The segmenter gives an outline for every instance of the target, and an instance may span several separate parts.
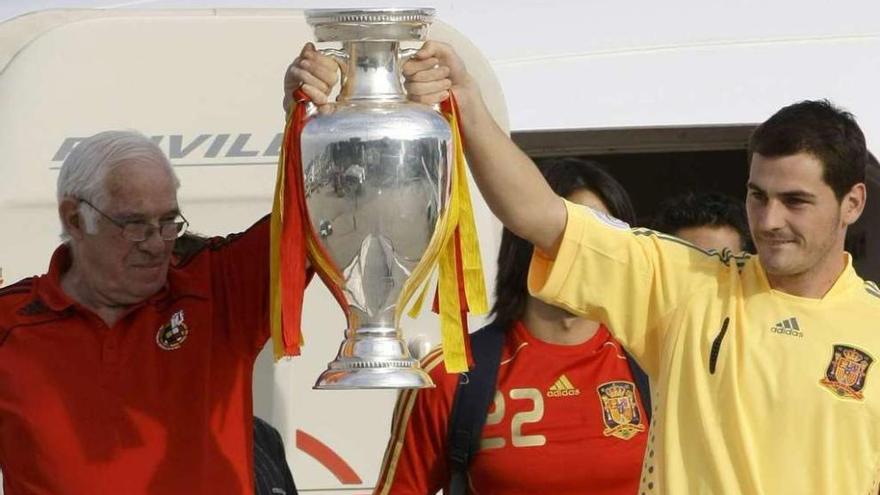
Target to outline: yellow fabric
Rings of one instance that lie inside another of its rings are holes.
[[[402,314],[417,290],[421,289],[408,315],[413,318],[417,317],[421,310],[430,283],[431,275],[436,267],[441,249],[447,242],[453,231],[448,228],[451,223],[452,210],[450,206],[441,215],[431,239],[420,261],[411,273],[409,278],[405,282],[396,306],[395,325],[399,327]]]
[[[458,183],[458,190],[460,214],[458,222],[461,246],[462,272],[469,310],[471,314],[486,314],[489,310],[481,257],[472,204],[469,189],[466,162],[463,149],[463,144],[457,119],[457,115],[453,113],[450,118],[450,122],[454,135],[455,156],[454,166],[456,170],[453,176]]]
[[[333,261],[326,258],[314,239],[310,235],[307,239],[308,260],[309,259],[317,273],[327,277],[332,284],[336,287],[343,288],[344,281]]]
[[[412,318],[417,317],[421,310],[430,287],[430,275],[434,271],[429,272],[429,278],[425,280],[420,291],[418,296],[413,304],[411,309],[407,314]],[[405,306],[401,306],[402,309]]]
[[[455,229],[459,228],[461,250],[463,281],[469,309],[472,314],[481,314],[488,311],[488,306],[480,253],[467,180],[466,166],[457,116],[453,113],[446,116],[453,131],[453,164],[451,172],[449,205],[438,220],[438,225],[422,259],[406,282],[398,300],[396,320],[398,324],[402,314],[416,292],[421,290],[408,314],[413,318],[420,312],[434,267],[439,266],[438,287],[440,305],[441,335],[446,369],[451,373],[466,371],[468,366],[459,293],[459,282],[457,278],[454,235]]]
[[[755,494],[840,494],[877,493],[880,468],[880,364],[868,366],[861,400],[842,397],[821,383],[834,359],[834,345],[852,346],[875,358],[880,356],[880,290],[859,278],[849,264],[830,291],[821,299],[800,298],[771,289],[757,257],[735,257],[706,253],[680,240],[644,229],[621,229],[589,209],[566,202],[569,221],[555,261],[537,252],[532,260],[528,287],[538,298],[606,323],[651,376],[655,410],[640,494]],[[715,372],[711,372],[711,348],[718,341]],[[724,338],[719,338],[725,318],[729,320]]]
[[[314,237],[310,235],[306,240],[306,245],[308,260],[311,264],[317,275],[321,277],[324,282],[332,292],[337,292],[342,291],[345,283],[342,275],[333,261],[325,257],[323,252]],[[343,310],[346,314],[347,324],[347,328],[359,328],[359,323],[355,314],[348,311],[341,301],[337,300]]]
[[[273,353],[275,361],[279,360],[284,354],[284,349],[282,333],[281,298],[280,269],[281,264],[280,257],[280,249],[282,222],[282,218],[285,172],[285,151],[282,145],[277,168],[270,228],[270,331],[273,348]],[[290,112],[285,128],[284,136],[286,136],[291,125],[294,112]]]
[[[448,373],[460,373],[469,369],[463,331],[462,310],[460,303],[459,286],[456,267],[455,244],[452,238],[444,247],[440,254],[438,268],[439,313],[442,345],[444,351],[444,363],[452,368],[447,368]]]
[[[466,166],[458,121],[453,107],[453,112],[448,116],[453,133],[454,156],[452,177],[453,185],[451,207],[459,211],[456,225],[459,230],[461,260],[463,280],[468,308],[472,314],[481,314],[488,311],[481,259],[467,180]],[[466,324],[460,303],[458,274],[456,268],[456,250],[453,234],[440,254],[439,267],[438,288],[440,295],[441,340],[444,351],[444,363],[448,373],[457,373],[469,370],[463,328]]]

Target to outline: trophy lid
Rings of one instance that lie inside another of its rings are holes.
[[[435,15],[435,8],[391,8],[385,9],[377,8],[375,9],[314,9],[305,11],[307,21],[314,29],[317,42],[340,41],[425,41],[428,27],[432,23]]]

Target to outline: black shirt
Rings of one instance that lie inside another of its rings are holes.
[[[253,430],[254,442],[254,461],[255,495],[296,495],[297,491],[289,468],[286,461],[283,442],[280,433],[268,423],[254,416],[254,426]]]

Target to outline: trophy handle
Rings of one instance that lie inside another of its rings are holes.
[[[399,63],[401,67],[406,61],[407,61],[415,55],[421,48],[405,48],[399,50],[398,57]],[[440,104],[435,104],[430,106],[440,114]]]
[[[333,58],[336,62],[340,69],[341,75],[341,83],[344,84],[349,60],[350,60],[350,55],[344,50],[332,48],[317,49],[323,55]]]
[[[323,48],[317,50],[324,55],[334,58],[342,59],[342,60],[348,62],[349,57],[348,53],[343,50],[339,49],[329,48]]]
[[[416,54],[421,48],[405,48],[400,50],[398,55],[398,59],[401,65]]]
[[[345,50],[332,48],[321,48],[316,51],[324,55],[334,59],[339,67],[341,76],[340,77],[340,83],[344,84],[346,79],[346,75],[348,63],[350,56]],[[307,115],[311,116],[318,112],[317,106],[310,102],[307,108]]]

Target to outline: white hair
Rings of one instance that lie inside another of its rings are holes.
[[[59,204],[66,199],[85,200],[102,209],[108,194],[105,184],[105,179],[114,169],[123,164],[132,162],[155,163],[165,167],[172,176],[175,188],[179,188],[179,181],[168,159],[156,143],[146,136],[136,131],[120,130],[112,130],[96,134],[80,142],[65,159],[61,167],[57,183],[57,199]],[[79,210],[86,232],[95,233],[98,213],[87,205],[80,203]],[[65,226],[62,220],[62,239],[70,240]]]

